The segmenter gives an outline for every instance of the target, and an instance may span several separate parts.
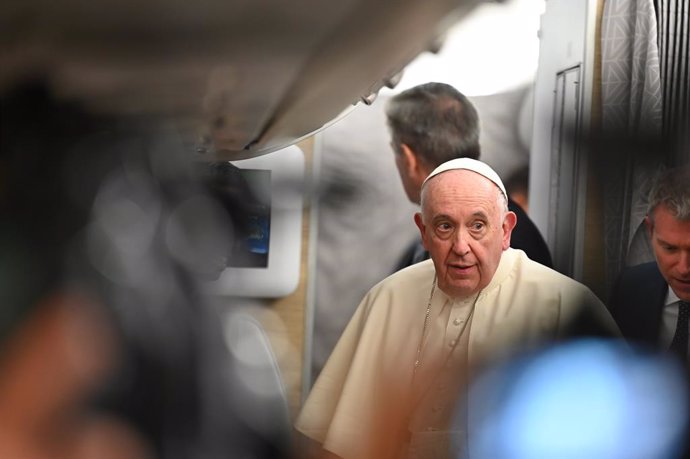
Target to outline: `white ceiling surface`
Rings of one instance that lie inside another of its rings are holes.
[[[402,80],[393,92],[398,92],[428,81],[438,81],[451,84],[469,96],[475,96],[493,94],[509,90],[533,81],[538,63],[539,42],[538,35],[540,17],[545,7],[545,0],[512,0],[501,4],[491,3],[482,4],[448,31],[441,50],[437,54],[425,53],[419,56],[405,68]]]

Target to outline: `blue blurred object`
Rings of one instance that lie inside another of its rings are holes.
[[[688,423],[688,399],[687,384],[683,370],[673,361],[663,356],[634,350],[619,341],[590,339],[571,342],[531,354],[489,369],[477,379],[470,389],[467,406],[470,457],[481,459],[667,459],[681,457]]]

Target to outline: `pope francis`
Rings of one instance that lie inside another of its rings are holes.
[[[500,178],[488,165],[472,159],[462,158],[444,163],[432,172],[422,185],[421,212],[414,216],[431,259],[409,267],[390,276],[372,288],[361,302],[315,384],[296,422],[296,429],[318,443],[321,456],[349,459],[423,458],[466,457],[472,426],[456,419],[467,419],[468,413],[458,413],[458,403],[472,374],[492,362],[564,337],[583,316],[609,333],[617,336],[618,331],[606,308],[587,287],[529,259],[523,252],[509,247],[516,216],[507,209],[507,196]],[[463,445],[461,451],[451,451],[451,445]]]

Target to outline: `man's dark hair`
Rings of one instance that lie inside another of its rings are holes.
[[[386,113],[392,136],[394,149],[399,155],[401,144],[407,144],[429,167],[434,168],[449,160],[462,157],[478,159],[480,155],[479,136],[480,129],[477,111],[469,99],[450,85],[431,82],[411,88],[393,97],[387,104]]]

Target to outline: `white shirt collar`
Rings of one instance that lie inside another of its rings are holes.
[[[668,286],[666,298],[665,305],[666,306],[676,303],[680,301],[680,299],[675,293],[670,286]]]

